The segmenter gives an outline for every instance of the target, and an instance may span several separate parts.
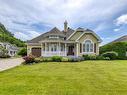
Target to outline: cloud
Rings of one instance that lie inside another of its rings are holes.
[[[40,35],[41,34],[35,31],[26,31],[25,33],[21,32],[15,32],[14,36],[18,38],[23,40],[24,41],[34,38]]]
[[[123,14],[125,15],[122,15],[116,19],[116,25],[122,25],[127,24],[127,14]]]
[[[18,38],[23,40],[24,41],[28,40],[29,39],[31,38],[27,35],[21,32],[15,32],[14,36]]]
[[[118,29],[114,29],[115,32],[120,31],[120,28],[116,28]]]
[[[30,39],[34,37],[29,31],[35,31],[39,33],[41,32],[39,31],[45,32],[55,26],[56,26],[62,30],[63,28],[63,23],[66,19],[68,21],[70,26],[75,28],[77,24],[82,24],[84,27],[89,24],[92,25],[96,25],[91,28],[98,30],[96,31],[99,31],[105,29],[106,26],[102,25],[100,25],[107,21],[112,20],[113,16],[118,13],[122,10],[127,6],[127,0],[105,0],[107,1],[101,0],[31,0],[13,0],[13,2],[10,0],[0,0],[0,5],[1,3],[0,10],[0,21],[11,31],[15,34],[18,30],[23,36],[24,34],[28,36],[20,37],[17,35],[16,37],[23,39],[22,40],[26,39]],[[38,26],[40,27],[41,24],[43,28],[38,28]],[[34,26],[36,25],[37,27]]]

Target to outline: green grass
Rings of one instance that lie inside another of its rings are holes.
[[[127,61],[117,60],[115,61],[87,61],[75,63],[54,63],[50,62],[45,64],[45,63],[30,65],[21,66],[2,72],[0,72],[0,95],[127,95]]]

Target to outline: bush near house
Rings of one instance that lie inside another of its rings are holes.
[[[84,60],[96,60],[97,58],[96,57],[98,56],[94,55],[83,55]]]
[[[25,56],[27,55],[27,48],[21,48],[18,53],[18,55]]]
[[[118,53],[117,59],[126,59],[127,46],[127,42],[114,42],[116,43],[111,43],[103,46],[101,47],[100,48],[100,54],[104,54],[102,53],[113,51]]]
[[[35,57],[31,55],[27,56],[24,56],[23,59],[25,60],[24,64],[30,64],[35,62]]]
[[[111,51],[113,52],[106,52],[101,55],[106,58],[111,58],[109,59],[113,60],[117,59],[118,55],[118,53]]]
[[[55,56],[51,57],[52,61],[55,62],[61,62],[62,61],[62,57],[60,56]]]
[[[84,61],[84,58],[83,57],[79,57],[75,56],[73,57],[69,57],[69,60],[67,61],[72,62],[77,62]]]

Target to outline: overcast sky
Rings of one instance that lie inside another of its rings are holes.
[[[107,43],[115,39],[124,35],[127,35],[127,0],[0,0],[0,22],[6,26],[8,30],[10,30],[15,36],[15,37],[19,38],[23,40],[28,40],[33,38],[43,33],[48,31],[54,27],[56,26],[57,27],[61,30],[63,30],[63,23],[66,19],[68,21],[69,27],[75,29],[79,27],[88,28],[94,31],[100,36],[103,41],[102,45],[103,44]]]

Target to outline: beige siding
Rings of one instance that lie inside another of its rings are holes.
[[[31,54],[31,49],[35,47],[37,47],[41,48],[41,46],[36,45],[38,46],[34,45],[27,45],[27,55]]]
[[[78,55],[81,56],[84,54],[80,53],[80,43],[84,43],[84,41],[88,39],[91,40],[92,40],[92,42],[96,43],[96,55],[100,54],[99,53],[99,44],[97,38],[93,35],[89,33],[85,34],[77,41],[79,41],[78,46],[79,47],[78,50]],[[82,50],[83,52],[83,47]]]
[[[76,33],[68,40],[75,40],[84,32],[80,31],[76,31]]]

